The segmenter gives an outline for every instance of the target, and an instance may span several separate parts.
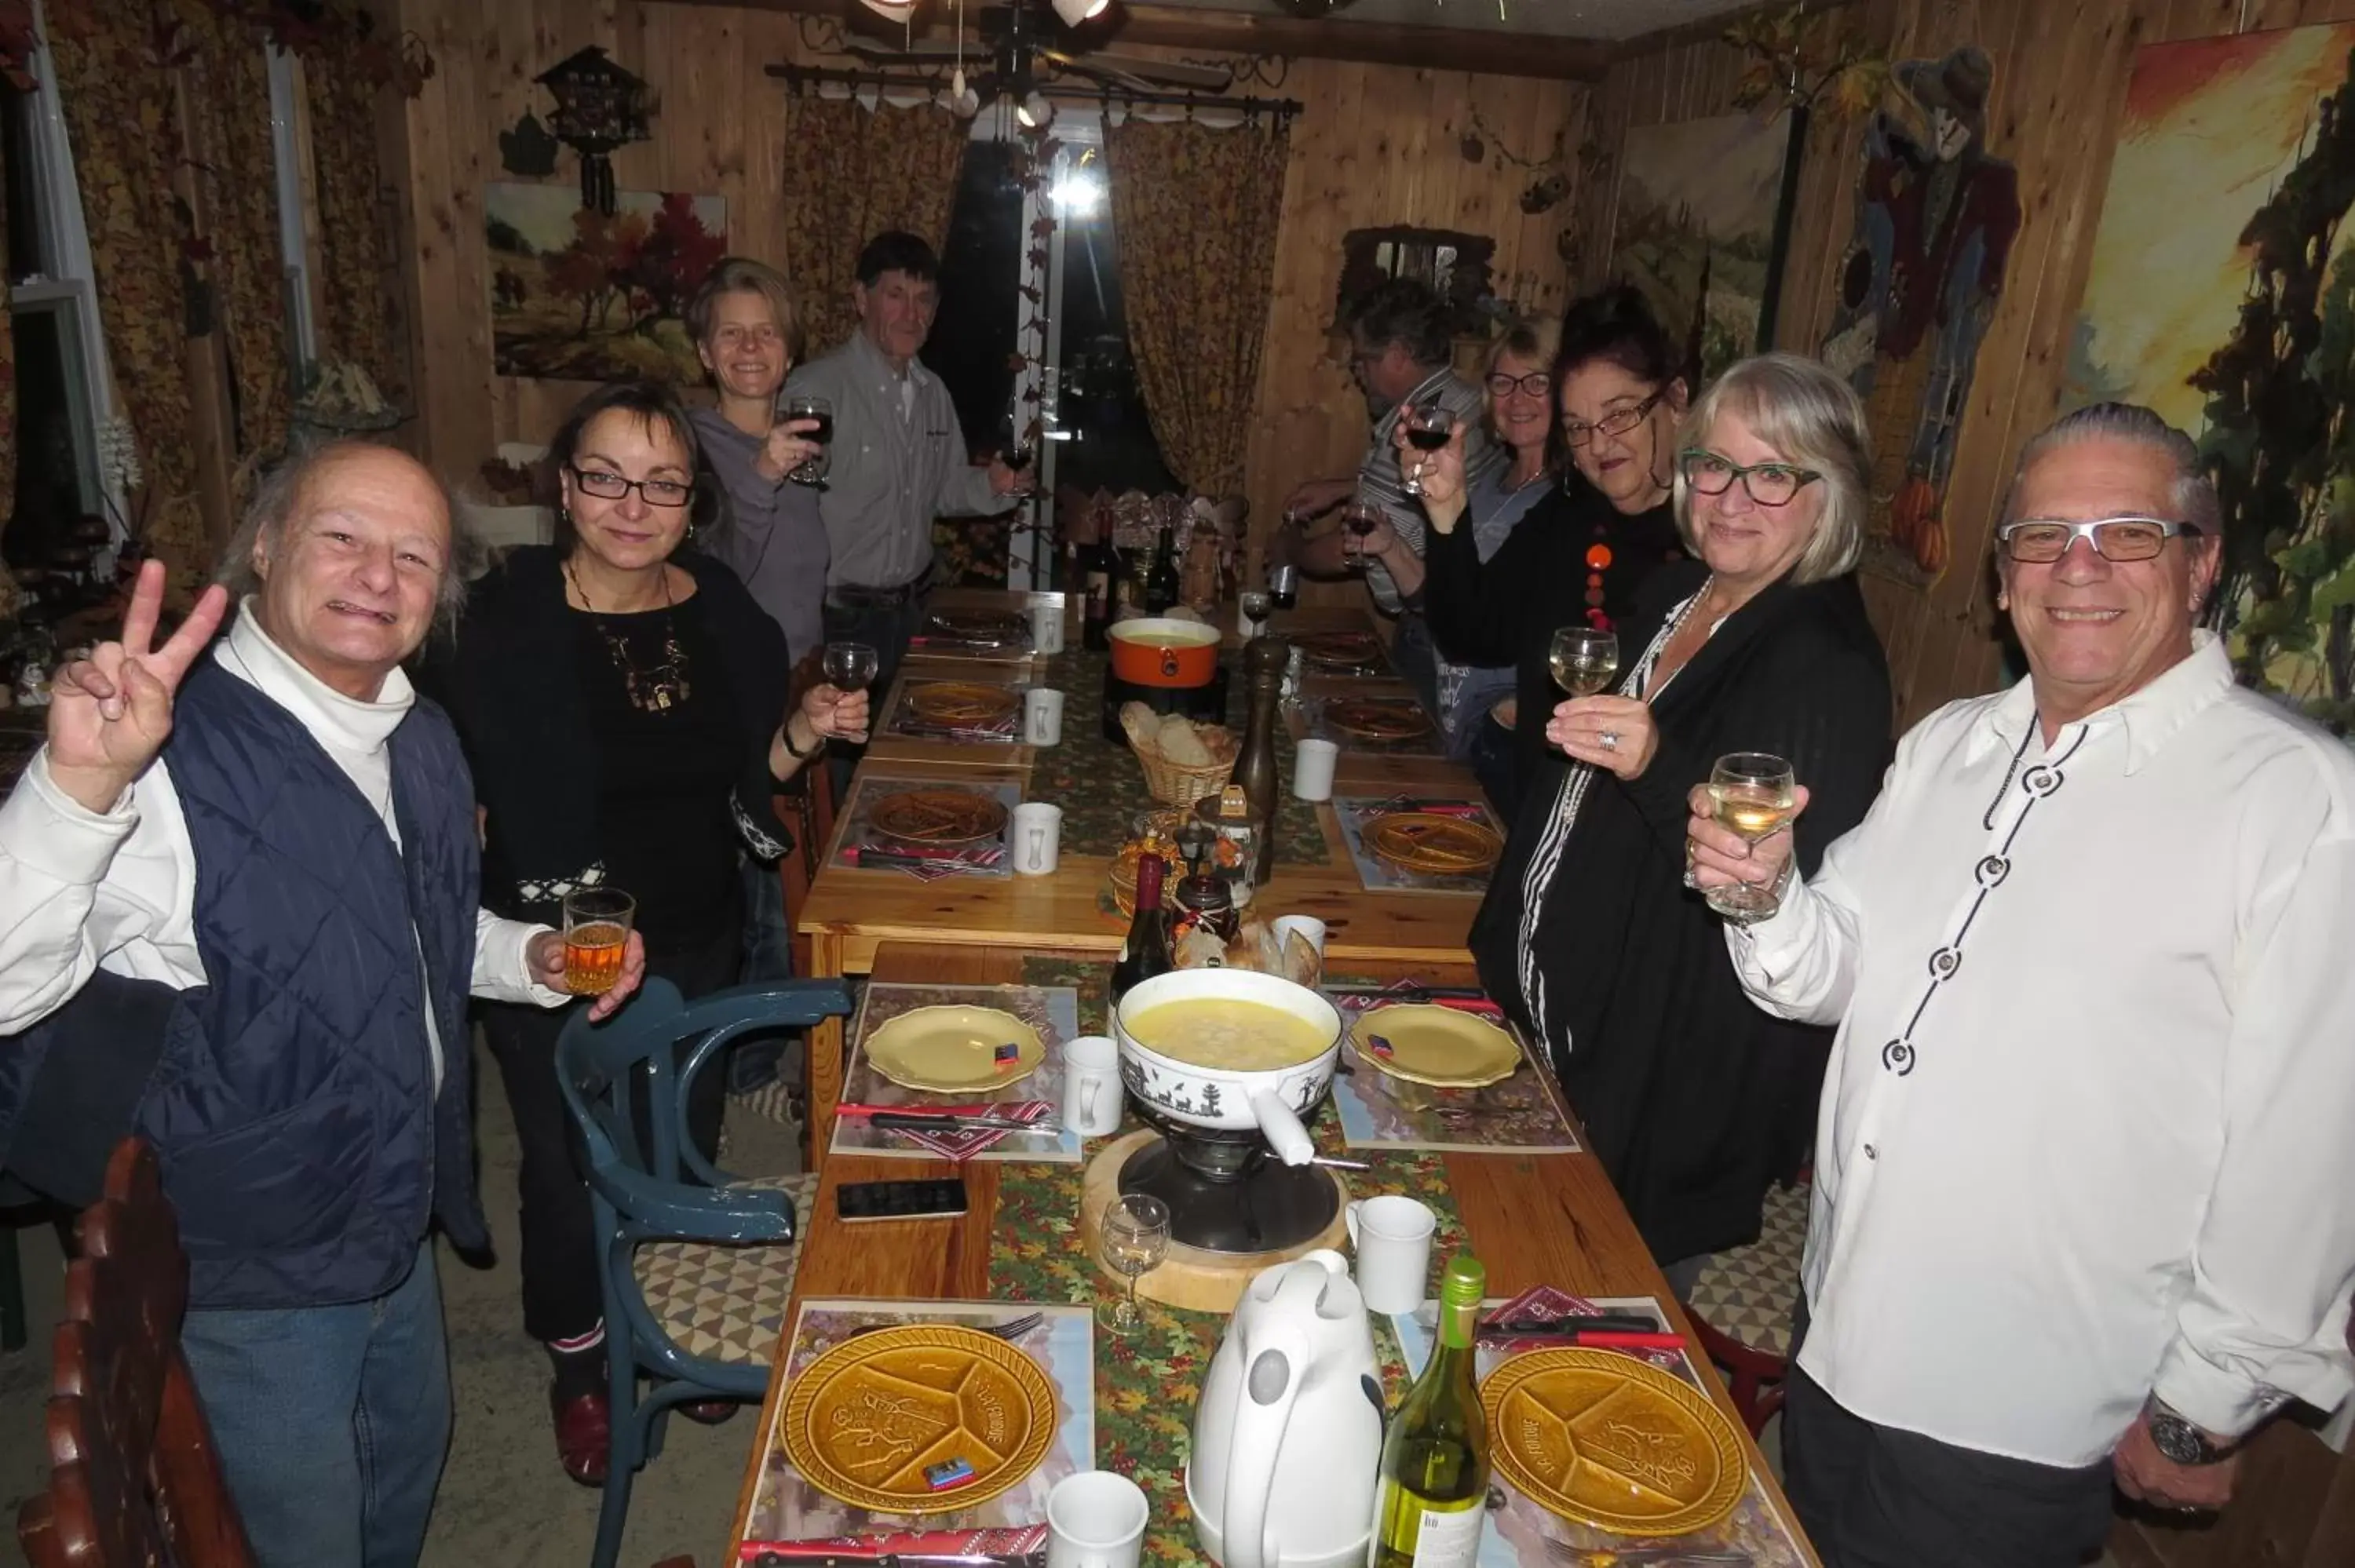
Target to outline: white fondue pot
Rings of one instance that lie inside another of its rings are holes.
[[[1327,1093],[1342,1041],[1342,1021],[1337,1009],[1319,993],[1281,978],[1235,969],[1178,970],[1141,982],[1126,992],[1113,1013],[1122,1075],[1129,1095],[1166,1120],[1221,1132],[1258,1129],[1285,1164],[1307,1165],[1316,1150],[1302,1122]],[[1130,1019],[1157,1005],[1189,999],[1221,999],[1252,1001],[1273,1006],[1311,1023],[1329,1042],[1318,1055],[1280,1070],[1245,1070],[1206,1066],[1162,1054],[1140,1044],[1125,1027]]]

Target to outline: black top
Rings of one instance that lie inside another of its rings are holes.
[[[741,740],[727,664],[706,623],[705,597],[700,592],[673,607],[630,614],[575,613],[575,666],[588,705],[591,738],[597,757],[597,833],[609,882],[635,896],[639,928],[666,948],[707,942],[734,921],[740,896],[737,832],[729,801],[741,768]],[[684,657],[678,692],[667,705],[651,709],[631,700],[621,661],[640,672],[664,672],[672,639]]]
[[[639,924],[652,947],[672,947],[707,938],[737,915],[736,845],[772,860],[792,842],[775,810],[768,761],[771,740],[788,712],[789,670],[783,636],[726,567],[684,549],[671,562],[692,575],[698,590],[666,613],[680,632],[687,694],[668,711],[646,713],[628,704],[623,672],[598,629],[600,621],[626,630],[632,664],[644,673],[663,666],[662,612],[597,618],[570,609],[557,548],[518,547],[474,586],[454,644],[421,674],[449,709],[466,747],[478,800],[487,812],[482,902],[499,915],[554,922],[563,894],[591,874],[641,898]]]
[[[1516,775],[1525,789],[1548,747],[1542,732],[1554,706],[1566,698],[1552,681],[1548,656],[1552,632],[1562,626],[1586,624],[1620,630],[1623,668],[1641,652],[1627,643],[1624,623],[1644,585],[1664,563],[1683,558],[1681,544],[1669,504],[1624,515],[1576,474],[1533,504],[1489,561],[1481,563],[1468,514],[1450,533],[1428,532],[1423,604],[1438,648],[1457,664],[1517,667]]]
[[[1593,1147],[1657,1259],[1667,1262],[1754,1240],[1765,1186],[1796,1164],[1810,1127],[1831,1033],[1775,1020],[1749,1001],[1733,973],[1721,922],[1682,881],[1689,789],[1706,781],[1717,756],[1741,749],[1787,757],[1812,797],[1796,829],[1800,869],[1812,873],[1828,843],[1862,820],[1891,757],[1891,695],[1885,660],[1852,575],[1804,587],[1773,584],[1728,619],[1653,703],[1660,746],[1646,771],[1633,782],[1595,772],[1542,901],[1533,953],[1546,992],[1547,1047]],[[1554,752],[1539,764],[1470,938],[1484,984],[1526,1028],[1532,1022],[1518,964],[1526,880],[1570,763]],[[1633,666],[1677,604],[1700,589],[1708,574],[1699,562],[1681,562],[1657,574],[1620,630],[1623,662]]]

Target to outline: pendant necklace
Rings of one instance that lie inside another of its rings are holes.
[[[664,632],[662,661],[650,668],[641,669],[632,655],[626,639],[613,630],[592,605],[570,559],[565,562],[565,572],[606,646],[613,662],[623,676],[625,695],[633,706],[648,713],[663,713],[687,699],[690,694],[686,654],[678,640],[666,568],[662,571]]]

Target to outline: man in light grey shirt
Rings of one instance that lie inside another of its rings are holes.
[[[1280,551],[1311,577],[1328,577],[1360,572],[1379,610],[1397,619],[1392,660],[1434,715],[1438,715],[1438,676],[1433,647],[1421,608],[1424,520],[1419,499],[1407,491],[1393,432],[1407,409],[1435,403],[1465,427],[1465,461],[1468,484],[1486,477],[1503,459],[1487,438],[1481,387],[1453,374],[1453,344],[1447,306],[1426,283],[1401,277],[1379,285],[1358,302],[1350,315],[1353,378],[1367,399],[1372,420],[1367,453],[1355,474],[1303,482],[1287,498]],[[1312,535],[1293,530],[1352,500],[1378,509],[1388,526],[1359,543],[1340,526]]]
[[[984,515],[1006,512],[1029,492],[1030,479],[994,459],[986,469],[972,466],[948,388],[916,358],[929,334],[938,305],[938,260],[928,243],[914,235],[891,230],[870,238],[859,258],[854,298],[861,325],[848,343],[794,371],[786,385],[790,394],[826,397],[835,410],[828,474],[818,503],[831,549],[825,611],[826,637],[871,643],[879,652],[878,690],[886,689],[923,614],[922,596],[932,567],[932,524],[935,515]]]

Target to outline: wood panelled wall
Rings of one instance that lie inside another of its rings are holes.
[[[1347,338],[1329,335],[1343,236],[1351,229],[1401,223],[1495,236],[1494,285],[1531,310],[1559,312],[1566,301],[1568,279],[1556,238],[1580,220],[1576,193],[1544,215],[1524,215],[1518,200],[1537,172],[1518,166],[1499,149],[1524,159],[1550,156],[1558,132],[1572,151],[1585,138],[1587,85],[1316,60],[1295,61],[1284,90],[1309,107],[1295,125],[1267,338],[1248,461],[1252,538],[1263,541],[1279,517],[1284,494],[1301,480],[1353,472],[1367,446],[1367,409],[1349,379]],[[1477,110],[1488,156],[1477,165],[1464,161],[1459,145]],[[1310,601],[1363,602],[1359,585],[1348,582],[1308,588]]]
[[[2001,676],[1988,553],[1991,534],[2020,445],[2056,413],[2069,337],[2085,280],[2134,52],[2145,44],[2355,18],[2355,0],[1859,0],[1822,18],[1818,26],[1860,30],[1895,59],[1935,56],[1970,41],[1987,49],[1997,67],[1987,134],[1991,154],[2017,163],[2023,221],[2001,297],[1981,350],[1945,509],[1954,564],[1927,593],[1868,577],[1867,597],[1890,652],[1902,723],[1909,724],[1948,699],[1991,689]],[[1862,126],[1817,121],[1810,132],[1779,314],[1776,346],[1813,353],[1831,316],[1834,281],[1851,233]],[[1615,148],[1626,127],[1730,113],[1740,57],[1713,39],[1631,55],[1615,64],[1595,95],[1594,121],[1604,144]],[[1608,237],[1614,192],[1601,180],[1585,196],[1583,216],[1592,234]],[[1589,246],[1587,286],[1604,281],[1608,246]]]
[[[763,73],[770,64],[807,59],[794,16],[756,9],[610,0],[401,0],[401,24],[427,40],[439,69],[407,112],[403,155],[415,260],[413,313],[423,450],[445,474],[463,478],[505,440],[543,441],[581,386],[502,377],[493,373],[482,198],[485,183],[505,180],[496,139],[530,107],[546,114],[547,96],[531,79],[575,48],[598,43],[662,93],[655,139],[613,155],[617,186],[725,196],[732,246],[749,254],[778,259],[783,88]],[[1394,223],[1454,228],[1494,236],[1497,287],[1536,307],[1560,309],[1567,283],[1555,237],[1575,216],[1571,203],[1533,217],[1518,202],[1533,175],[1501,154],[1549,155],[1560,130],[1573,149],[1582,137],[1583,85],[1322,60],[1299,60],[1272,94],[1298,100],[1267,344],[1250,452],[1253,528],[1263,532],[1292,484],[1353,467],[1365,444],[1365,410],[1327,337],[1344,232]],[[1459,147],[1476,105],[1487,132],[1486,163],[1467,164]],[[555,181],[577,179],[570,153],[560,154]]]

